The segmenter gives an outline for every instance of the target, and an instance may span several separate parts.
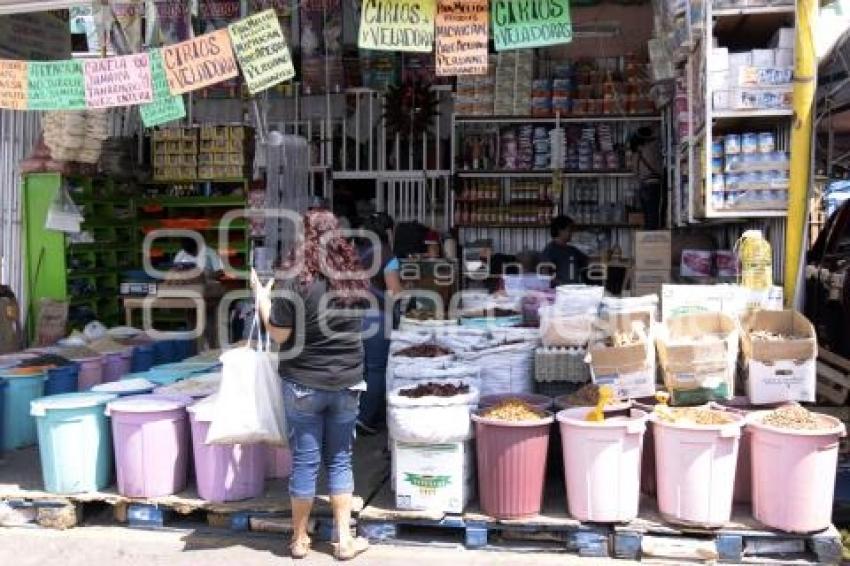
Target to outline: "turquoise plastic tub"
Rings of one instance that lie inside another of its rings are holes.
[[[3,450],[11,450],[33,445],[37,443],[37,433],[35,419],[30,414],[30,404],[33,400],[43,396],[46,376],[42,373],[31,375],[17,375],[9,373],[1,373],[0,377],[8,382],[5,392],[1,413],[3,419],[1,444]]]
[[[3,451],[3,442],[2,442],[4,426],[4,406],[5,392],[8,385],[8,381],[0,377],[0,453],[4,452]]]
[[[117,397],[107,393],[81,392],[49,396],[31,402],[31,414],[36,419],[42,472],[45,490],[51,493],[61,494],[80,493],[102,490],[111,485],[113,462],[112,442],[108,418],[105,413],[105,404]]]

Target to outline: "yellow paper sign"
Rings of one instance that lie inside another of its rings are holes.
[[[277,16],[273,9],[269,9],[234,23],[228,26],[234,50],[250,93],[255,94],[294,77],[295,73],[294,65]]]
[[[28,68],[27,62],[12,60],[0,60],[0,108],[20,110],[25,110],[27,106]]]
[[[431,52],[433,47],[436,9],[436,0],[364,0],[361,7],[361,20],[358,43],[359,47],[365,49],[417,52]]]
[[[210,33],[202,35],[190,40],[167,46],[162,48],[162,53],[170,90],[175,95],[197,90],[238,76],[237,64],[233,54],[229,32],[225,29]]]
[[[465,75],[479,75],[488,73],[488,31],[489,23],[488,0],[438,0],[436,22],[436,42],[435,46],[436,74],[440,76]]]

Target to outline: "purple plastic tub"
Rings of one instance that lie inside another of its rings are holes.
[[[212,416],[211,410],[215,397],[213,396],[188,407],[191,425],[195,471],[198,493],[203,500],[220,503],[231,501],[236,501],[258,497],[263,494],[266,471],[266,446],[261,444],[210,445],[205,443]]]
[[[78,383],[78,391],[88,391],[94,386],[103,382],[103,356],[96,357],[76,360],[74,361],[79,364]]]
[[[186,489],[187,479],[189,424],[185,407],[192,402],[190,398],[184,397],[156,395],[139,395],[120,398],[107,404],[107,414],[111,416],[118,489],[119,494],[128,497],[154,497],[170,495]]]
[[[103,382],[111,382],[118,381],[122,377],[130,372],[132,360],[132,348],[116,352],[105,353],[103,356],[104,361],[103,366]]]
[[[273,446],[267,446],[266,451],[266,478],[271,479],[280,479],[287,478],[291,475],[292,467],[292,455],[289,448]]]
[[[535,516],[541,512],[550,431],[554,418],[548,412],[546,418],[530,421],[511,422],[481,417],[477,414],[472,415],[476,430],[476,444],[480,501],[484,513],[498,519],[511,519]]]
[[[552,398],[544,395],[529,393],[504,393],[500,394],[485,395],[480,398],[479,405],[480,409],[491,407],[507,399],[518,399],[527,403],[540,410],[547,411],[551,409],[553,402]]]

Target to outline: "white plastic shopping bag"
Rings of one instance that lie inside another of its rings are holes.
[[[284,411],[281,380],[276,369],[270,350],[269,337],[258,339],[256,348],[250,345],[226,351],[220,358],[223,364],[221,382],[206,442],[210,444],[235,444],[264,443],[285,446],[287,442],[284,423]],[[255,314],[252,326],[252,335],[255,327],[261,335],[257,308]]]

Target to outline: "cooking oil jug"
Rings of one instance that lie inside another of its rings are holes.
[[[762,290],[769,289],[773,284],[772,251],[770,243],[766,240],[760,230],[746,230],[736,244],[737,256],[741,264],[741,283],[744,287],[754,290]]]

